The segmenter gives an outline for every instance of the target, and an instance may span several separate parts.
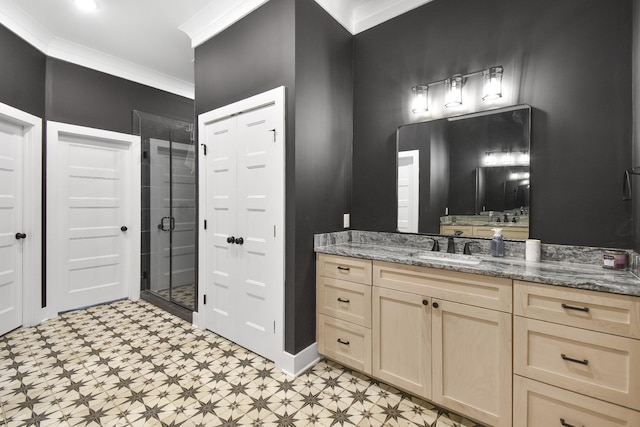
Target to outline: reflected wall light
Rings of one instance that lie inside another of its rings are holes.
[[[468,78],[479,75],[483,75],[483,100],[490,100],[502,97],[502,78],[504,70],[502,66],[493,66],[484,70],[466,74],[456,74],[446,79],[418,85],[412,87],[412,112],[417,114],[428,111],[429,105],[429,101],[428,97],[429,91],[429,87],[441,84],[445,84],[445,108],[454,107],[462,105],[462,89]]]
[[[421,113],[428,111],[428,86],[424,85],[419,85],[412,88],[413,99],[412,104],[412,112],[416,114]]]

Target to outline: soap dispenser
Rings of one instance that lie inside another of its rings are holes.
[[[492,228],[492,231],[494,231],[494,235],[492,239],[490,248],[492,256],[497,257],[504,257],[505,250],[505,246],[502,234],[502,228]]]

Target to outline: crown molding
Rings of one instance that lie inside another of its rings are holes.
[[[434,0],[398,0],[394,1],[382,0],[370,0],[357,6],[354,12],[353,31],[354,35],[369,29],[418,7],[430,2]]]
[[[177,28],[189,36],[191,40],[191,46],[195,48],[249,14],[267,2],[269,0],[213,0],[211,4]]]
[[[337,21],[342,25],[353,35],[357,34],[380,24],[429,2],[433,0],[370,0],[350,3],[343,0],[314,0],[323,8]]]
[[[0,23],[46,55],[58,59],[66,61],[132,81],[192,99],[196,96],[194,84],[113,56],[60,38],[56,37],[20,8],[12,0],[0,0]]]

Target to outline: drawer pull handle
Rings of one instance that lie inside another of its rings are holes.
[[[343,341],[343,340],[339,338],[338,337],[337,342],[344,345],[348,345],[351,343],[348,341]]]
[[[569,357],[564,354],[561,354],[561,358],[566,361],[568,361],[584,365],[588,365],[589,361],[585,359],[584,360],[580,360],[572,358]]]
[[[343,299],[339,297],[338,299],[337,297],[337,301],[343,303],[350,303],[350,300],[346,299]]]
[[[561,418],[560,421],[561,425],[564,427],[575,427],[575,426],[565,422],[565,420]],[[582,427],[584,427],[583,425]]]
[[[347,267],[338,266],[337,269],[343,271],[350,271],[350,269],[351,268]]]
[[[577,307],[568,305],[563,303],[562,306],[562,308],[569,310],[582,311],[587,313],[590,311],[589,307]]]

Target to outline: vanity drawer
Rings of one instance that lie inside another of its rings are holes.
[[[352,282],[361,283],[367,285],[371,285],[371,271],[372,261],[362,259],[323,254],[318,254],[317,259],[317,276],[329,277]]]
[[[640,298],[636,297],[552,286],[519,281],[514,281],[514,313],[521,316],[554,322],[591,330],[640,339]]]
[[[461,236],[469,237],[473,236],[473,226],[465,226],[445,225],[440,225],[440,234],[447,235],[453,235],[460,230],[462,232]]]
[[[493,237],[494,233],[493,228],[501,228],[502,230],[502,234],[505,239],[527,239],[529,235],[529,227],[507,226],[502,226],[498,223],[493,226],[473,226],[473,237],[482,237],[489,238]]]
[[[374,286],[389,288],[411,293],[425,295],[450,301],[512,313],[512,281],[508,279],[418,266],[404,265],[374,261],[373,266],[373,278]]]
[[[318,276],[316,287],[317,292],[316,299],[318,311],[323,314],[360,325],[360,326],[371,327],[371,286],[358,283],[350,282],[322,276]]]
[[[628,407],[640,411],[640,341],[632,339],[515,316],[514,321],[514,372],[520,375]]]
[[[322,314],[318,314],[318,352],[323,355],[347,366],[352,367],[365,373],[371,374],[371,363],[372,359],[371,346],[371,330],[363,327],[346,322]]]
[[[635,427],[640,426],[640,412],[635,411],[588,397],[525,378],[514,376],[514,408],[513,427],[549,427],[567,425],[577,427]]]

